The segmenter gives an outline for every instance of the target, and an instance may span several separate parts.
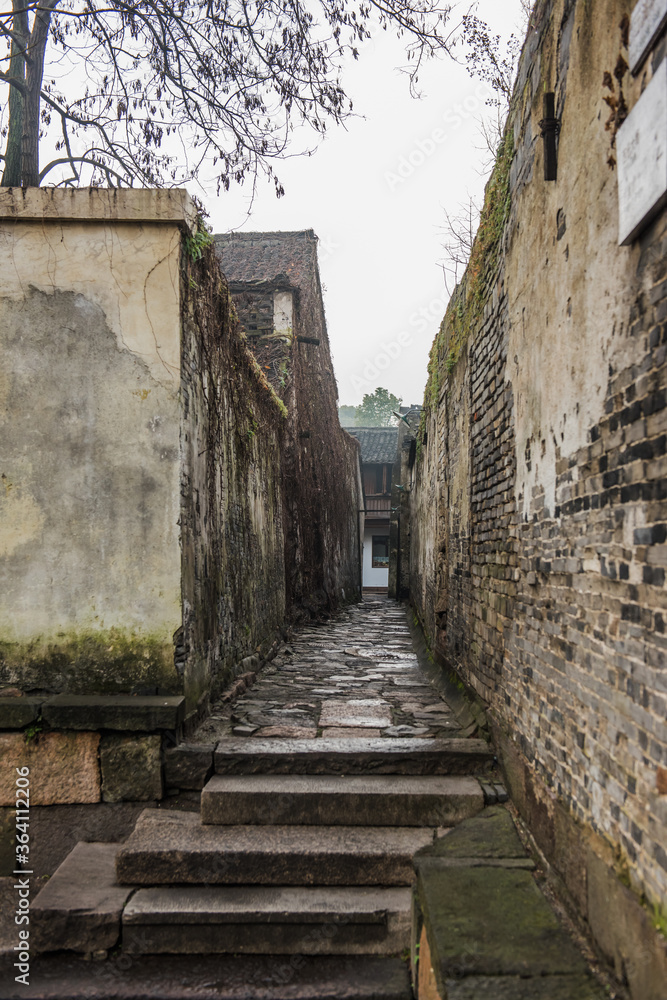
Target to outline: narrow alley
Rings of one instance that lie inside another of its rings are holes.
[[[534,866],[514,828],[502,785],[494,781],[493,748],[475,734],[476,724],[452,708],[422,670],[406,606],[372,595],[326,622],[299,627],[243,694],[216,707],[193,739],[170,750],[166,770],[171,793],[158,808],[145,808],[124,844],[79,843],[40,892],[31,910],[43,955],[33,964],[31,985],[10,995],[32,998],[83,997],[233,1000],[409,1000],[419,983],[419,998],[504,996],[557,1000],[596,1000],[602,996],[584,961],[533,881]]]
[[[382,596],[372,596],[342,611],[329,623],[302,627],[261,674],[256,684],[223,713],[214,711],[198,733],[199,741],[235,736],[290,739],[371,737],[408,738],[464,735],[451,709],[421,673],[406,619],[406,609]]]

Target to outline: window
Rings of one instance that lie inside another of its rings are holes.
[[[372,538],[372,568],[388,569],[389,564],[389,536],[385,535],[374,535]]]
[[[366,465],[364,471],[364,487],[366,495],[382,495],[391,493],[392,471],[392,466],[388,464],[381,465]]]

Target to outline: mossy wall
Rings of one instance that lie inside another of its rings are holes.
[[[200,699],[226,685],[243,658],[258,651],[266,652],[286,616],[282,478],[286,423],[285,408],[268,383],[242,336],[226,280],[222,275],[213,249],[209,247],[197,261],[183,254],[183,294],[184,300],[181,445],[183,458],[181,492],[181,534],[183,550],[183,630],[176,649],[182,665],[189,708],[193,709]]]
[[[515,799],[603,952],[627,971],[633,997],[659,996],[642,979],[619,923],[603,936],[585,887],[594,862],[569,865],[566,845],[575,828],[660,925],[667,891],[667,743],[665,739],[665,575],[667,359],[665,320],[667,221],[663,210],[630,246],[618,246],[618,186],[613,141],[619,118],[610,119],[609,95],[634,107],[666,52],[663,37],[636,78],[627,71],[630,0],[545,0],[536,5],[520,65],[507,130],[486,195],[481,226],[466,275],[453,296],[432,352],[410,504],[412,597],[436,655],[484,700],[496,727]],[[540,131],[544,93],[554,93],[559,124],[557,181],[544,180],[544,149]],[[565,836],[564,815],[573,826]]]
[[[180,549],[178,533],[179,453],[180,258],[181,228],[188,210],[181,193],[59,191],[49,192],[3,190],[0,200],[0,403],[2,463],[0,470],[0,686],[18,687],[26,692],[175,693],[182,686],[174,666],[173,637],[181,622]],[[166,205],[168,220],[156,222]]]

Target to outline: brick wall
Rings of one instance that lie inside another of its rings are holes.
[[[667,561],[666,355],[667,227],[664,210],[630,246],[618,246],[618,194],[605,95],[604,76],[620,66],[625,101],[633,108],[664,55],[660,43],[635,79],[624,71],[618,57],[628,58],[622,21],[634,4],[605,0],[596,4],[549,2],[538,4],[524,50],[508,128],[513,150],[504,225],[458,287],[434,348],[411,492],[411,594],[439,660],[457,673],[487,703],[514,796],[580,916],[635,997],[659,997],[661,988],[645,969],[667,969],[664,940],[633,955],[628,929],[609,932],[610,915],[625,886],[652,911],[663,906],[667,893],[667,720],[664,568]],[[544,91],[554,91],[560,125],[557,182],[544,182],[540,123]],[[600,927],[599,860],[612,872]],[[487,190],[487,208],[493,209],[493,182]]]

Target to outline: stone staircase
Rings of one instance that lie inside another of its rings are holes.
[[[372,997],[404,1000],[411,996],[408,965],[402,959],[411,945],[413,856],[454,825],[484,809],[484,795],[475,774],[491,757],[487,744],[478,740],[320,739],[310,741],[222,740],[215,753],[215,772],[202,790],[200,812],[146,808],[124,845],[78,844],[33,902],[32,918],[40,951],[68,950],[70,955],[50,958],[52,970],[60,964],[70,998],[77,997],[76,977],[83,975],[71,952],[107,960],[87,964],[102,970],[120,953],[127,964],[156,970],[151,990],[163,975],[197,976],[214,955],[235,966],[235,983],[249,960],[256,970],[259,956],[290,956],[288,983],[273,984],[268,994],[260,984],[236,994],[221,980],[204,994],[213,998],[254,997],[368,1000]],[[107,993],[102,986],[94,996],[125,996],[117,974]],[[179,996],[169,991],[141,993],[134,978],[134,996]],[[368,983],[369,961],[376,972]]]

